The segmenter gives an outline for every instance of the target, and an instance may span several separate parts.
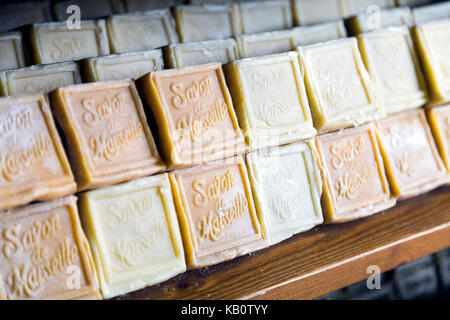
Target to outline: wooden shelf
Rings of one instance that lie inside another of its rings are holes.
[[[344,224],[319,226],[310,231],[295,236],[281,243],[253,254],[245,256],[214,266],[197,270],[191,270],[164,283],[125,295],[118,299],[312,299],[367,278],[366,270],[369,265],[378,265],[383,272],[446,248],[450,246],[450,187],[443,187],[430,193],[408,200],[400,202],[393,208],[370,217]]]

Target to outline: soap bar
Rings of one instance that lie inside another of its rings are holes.
[[[271,246],[272,245],[288,238],[297,233],[308,230],[317,225],[322,223],[323,219],[320,201],[322,192],[322,183],[320,171],[316,159],[313,142],[301,142],[271,149],[266,149],[247,154],[246,161],[249,176],[252,187],[258,218]]]
[[[52,17],[50,7],[50,1],[30,1],[28,2],[19,3],[3,4],[1,5],[0,16],[0,32],[5,32],[28,24],[45,22],[52,21]]]
[[[109,47],[104,20],[88,20],[80,22],[80,29],[68,29],[66,22],[58,22],[38,24],[34,24],[31,29],[31,41],[34,60],[34,64],[45,64],[68,61],[76,60],[89,57],[109,54]]]
[[[325,23],[318,24],[311,26],[304,26],[293,28],[292,31],[294,36],[294,40],[295,46],[302,46],[309,45],[321,42],[324,42],[341,38],[346,38],[347,36],[346,28],[342,19],[337,20]]]
[[[9,33],[0,34],[0,70],[24,67],[25,65],[25,60],[22,39],[22,34],[19,32],[11,32]]]
[[[266,32],[255,34],[240,35],[236,37],[240,58],[247,58],[268,55],[290,51],[295,49],[296,39],[292,30],[282,30],[280,31]]]
[[[66,20],[73,14],[72,10],[67,11],[70,6],[75,5],[79,7],[82,19],[94,19],[104,17],[116,13],[120,12],[121,5],[120,0],[94,0],[96,1],[88,0],[65,0],[61,1],[53,2],[52,7],[53,15],[57,21],[62,21]]]
[[[24,68],[0,71],[0,93],[5,96],[12,95],[27,94],[43,92],[49,92],[56,88],[78,83],[81,83],[79,68],[77,64],[73,62],[64,62],[60,63],[45,65],[35,65]]]
[[[165,9],[171,6],[184,3],[183,2],[183,0],[156,0],[158,1],[152,0],[122,0],[125,11],[129,12],[140,11],[145,11],[159,9]]]
[[[363,60],[373,82],[377,89],[379,99],[386,113],[392,113],[408,109],[416,108],[426,104],[428,97],[427,86],[421,68],[419,59],[414,48],[408,27],[404,26],[402,27],[392,27],[367,33],[360,34],[358,37],[359,46]]]
[[[413,30],[413,37],[416,43],[425,73],[426,78],[428,83],[431,97],[429,104],[434,105],[450,101],[450,59],[448,58],[450,55],[450,20],[439,20],[434,22],[430,22],[418,25]]]
[[[301,66],[305,71],[305,83],[315,127],[319,132],[329,131],[360,124],[368,121],[378,119],[385,115],[376,100],[374,86],[364,65],[355,38],[348,38],[298,48],[300,55]]]
[[[25,204],[35,200],[47,200],[68,195],[75,192],[76,187],[72,173],[53,120],[47,98],[42,94],[35,94],[11,97],[0,98],[0,148],[1,152],[0,159],[0,210]]]
[[[224,68],[237,116],[247,142],[251,150],[272,146],[276,146],[314,137],[317,132],[314,128],[302,75],[299,67],[298,56],[297,52],[290,52],[280,54],[240,60],[228,64]]]
[[[424,110],[419,109],[417,110],[410,110],[392,115],[378,122],[376,126],[381,150],[385,161],[388,178],[394,195],[401,199],[412,197],[429,191],[448,181],[446,169],[440,157],[427,121]]]
[[[364,32],[368,32],[393,26],[400,26],[405,25],[409,27],[414,26],[414,21],[412,13],[410,7],[397,7],[399,8],[383,9],[378,11],[362,12],[353,17],[348,20],[347,26],[349,29],[349,33],[353,35],[357,35]]]
[[[239,58],[238,50],[236,40],[229,38],[230,39],[214,40],[209,40],[196,42],[172,44],[165,47],[163,49],[165,61],[168,68],[180,68],[215,62],[226,63],[233,61]]]
[[[92,266],[92,258],[88,243],[81,227],[75,196],[60,199],[13,209],[0,213],[0,277],[0,300],[38,300],[99,299],[99,294],[96,276]]]
[[[342,222],[367,216],[391,207],[395,205],[395,199],[391,194],[376,136],[375,129],[373,123],[354,128],[348,128],[335,133],[327,133],[316,138],[316,145],[318,152],[319,165],[321,169],[323,183],[322,206],[325,223]]]
[[[430,21],[434,20],[450,18],[450,2],[445,2],[441,3],[438,3],[420,7],[414,8],[412,13],[413,15],[415,24],[419,24]]]
[[[292,0],[293,7],[292,8],[293,12],[294,20],[295,25],[308,25],[326,22],[336,20],[342,18],[342,8],[338,0]]]
[[[106,25],[112,53],[118,53],[147,50],[153,49],[164,46],[168,44],[178,42],[178,36],[175,27],[175,23],[169,10],[158,10],[114,15],[107,18]]]
[[[214,162],[205,165],[187,169],[173,171],[169,173],[176,208],[181,231],[188,268],[199,268],[219,263],[266,247],[268,244],[264,236],[256,214],[252,197],[252,191],[248,178],[246,168],[241,156],[222,161]]]
[[[238,35],[242,33],[241,26],[239,22],[239,14],[237,4],[228,3],[226,4],[185,5],[174,7],[174,16],[176,21],[178,34],[181,42],[192,42],[217,39],[223,39]]]
[[[186,68],[152,72],[142,77],[139,81],[140,89],[152,111],[157,123],[161,149],[165,161],[169,167],[177,167],[193,165],[224,158],[243,153],[245,149],[245,144],[243,136],[239,128],[231,99],[224,77],[220,63],[213,63]]]
[[[395,6],[394,0],[339,0],[342,12],[342,17],[345,18],[355,15],[361,12],[370,12],[375,9],[391,8]]]
[[[57,89],[51,93],[52,103],[54,114],[64,134],[68,147],[69,158],[72,164],[79,191],[117,183],[157,173],[165,169],[157,150],[151,133],[147,124],[142,104],[133,81],[128,79],[121,81],[111,81],[74,85]]]
[[[442,159],[447,168],[448,173],[450,176],[450,104],[446,104],[446,105],[434,107],[427,110],[427,114],[430,126]]]
[[[162,282],[186,270],[186,266],[181,236],[174,204],[168,174],[163,174],[135,180],[122,184],[82,193],[79,202],[81,219],[91,246],[99,279],[101,292],[104,298],[109,298],[120,295]]]
[[[82,61],[81,65],[83,77],[86,82],[104,81],[111,80],[136,79],[149,72],[163,69],[163,59],[161,49],[156,49],[152,50],[133,52],[88,58]]]

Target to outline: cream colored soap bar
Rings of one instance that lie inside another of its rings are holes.
[[[69,18],[73,12],[71,11],[67,13],[69,6],[74,5],[78,6],[80,9],[82,19],[94,19],[112,15],[112,14],[121,12],[121,0],[94,0],[96,1],[88,0],[64,0],[62,1],[55,1],[52,5],[52,9],[54,17],[57,21],[61,21],[65,20]]]
[[[359,34],[358,38],[359,46],[361,51],[362,57],[378,93],[378,97],[386,113],[392,113],[408,109],[416,108],[422,106],[426,103],[428,98],[427,87],[421,68],[419,59],[415,51],[408,27],[403,27],[393,27],[368,33]]]
[[[0,16],[0,32],[4,32],[29,24],[47,22],[52,21],[52,16],[50,8],[50,1],[29,1],[27,2],[19,3],[3,4],[1,5]]]
[[[347,38],[298,48],[301,65],[305,73],[305,83],[315,127],[319,132],[330,131],[356,125],[383,117],[384,113],[375,96],[375,89],[368,73],[363,63],[355,38]]]
[[[450,18],[450,3],[449,1],[441,3],[437,3],[425,6],[418,7],[413,9],[413,15],[415,24],[419,24],[430,21],[434,20]]]
[[[68,29],[66,21],[40,24],[34,24],[31,29],[31,47],[33,54],[35,64],[46,64],[60,62],[77,60],[88,57],[109,54],[109,48],[105,25],[105,20],[99,20],[95,21],[88,20],[80,22],[80,29]]]
[[[277,148],[261,150],[247,154],[246,162],[254,197],[257,214],[262,227],[271,246],[297,233],[308,230],[317,225],[322,223],[323,219],[320,201],[322,192],[322,185],[321,174],[317,162],[313,143],[305,143],[301,142]]]
[[[394,0],[338,0],[340,3],[342,11],[342,17],[345,18],[355,15],[361,12],[374,12],[379,9],[390,8],[396,6]]]
[[[153,50],[133,52],[97,57],[88,58],[82,61],[81,65],[83,78],[87,82],[91,82],[113,80],[136,79],[149,72],[163,69],[163,59],[161,49],[155,49]]]
[[[293,32],[295,46],[302,46],[309,45],[313,44],[347,37],[347,33],[342,19],[335,21],[308,26],[297,27],[292,29],[292,34]]]
[[[111,50],[112,53],[119,53],[146,50],[154,49],[172,43],[178,43],[178,36],[175,27],[175,23],[169,10],[166,9],[162,10],[158,10],[123,14],[107,17],[106,24]]]
[[[0,34],[0,70],[24,67],[25,65],[25,59],[23,47],[22,36],[21,32],[11,32],[9,33]]]
[[[247,58],[268,55],[290,51],[295,49],[296,38],[292,30],[284,30],[280,31],[277,31],[254,34],[243,35],[236,37],[240,58]]]
[[[397,8],[385,9],[379,11],[376,15],[374,12],[363,12],[349,19],[347,25],[350,34],[355,35],[365,32],[367,32],[393,26],[400,26],[405,25],[409,27],[414,26],[414,20],[411,11],[409,7],[401,7]]]
[[[238,60],[226,65],[224,69],[238,119],[248,144],[251,150],[272,146],[276,146],[314,137],[316,132],[314,129],[302,74],[299,67],[298,55],[295,51],[281,54]]]
[[[49,92],[57,88],[73,84],[81,83],[79,68],[75,62],[64,62],[60,63],[43,65],[36,65],[24,68],[0,71],[0,93],[5,96],[12,95],[26,94],[44,92]]]
[[[293,7],[292,7],[295,25],[308,25],[326,22],[336,20],[342,18],[342,8],[339,0],[293,0]]]
[[[186,270],[186,266],[181,236],[169,181],[167,174],[162,174],[131,181],[127,183],[88,192],[81,194],[79,204],[81,218],[92,249],[95,265],[99,279],[101,292],[104,298],[110,298],[143,288],[166,280]]]
[[[445,105],[431,108],[427,110],[428,119],[431,129],[441,156],[446,166],[449,178],[450,180],[450,103]]]

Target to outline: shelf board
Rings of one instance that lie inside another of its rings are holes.
[[[442,187],[427,194],[397,203],[395,207],[367,218],[341,224],[319,226],[307,232],[299,234],[278,244],[255,253],[213,266],[196,270],[190,270],[161,284],[150,287],[117,298],[120,299],[312,299],[367,278],[370,275],[366,272],[368,265],[378,265],[382,272],[387,271],[450,246],[450,187]]]

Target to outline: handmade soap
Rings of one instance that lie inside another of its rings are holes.
[[[79,7],[82,19],[94,19],[104,17],[115,13],[119,13],[121,9],[121,5],[120,0],[94,0],[96,1],[88,0],[65,0],[61,1],[57,1],[52,3],[52,9],[54,17],[58,21],[63,21],[69,18],[73,13],[72,9],[67,12],[71,5],[75,5]]]
[[[365,32],[367,32],[385,28],[393,26],[400,26],[405,25],[409,27],[413,26],[414,24],[412,13],[409,7],[397,7],[399,8],[383,9],[376,12],[362,12],[353,17],[349,18],[347,25],[350,34],[355,35]]]
[[[22,34],[19,32],[11,32],[9,33],[0,34],[0,70],[24,67],[25,65],[25,60],[22,39]]]
[[[166,280],[186,270],[186,265],[181,237],[168,176],[164,174],[139,179],[119,185],[82,193],[79,202],[81,219],[92,249],[95,265],[99,279],[102,296],[108,298],[134,291]]]
[[[342,18],[342,8],[340,2],[337,0],[292,0],[293,7],[292,8],[294,18],[294,22],[296,26],[303,25],[308,25],[326,22],[336,20]]]
[[[427,114],[430,126],[442,159],[447,168],[448,173],[450,176],[450,104],[446,104],[446,105],[434,107],[427,110]]]
[[[347,33],[344,24],[343,19],[324,23],[318,24],[311,26],[304,26],[293,28],[292,31],[294,38],[294,46],[302,46],[309,45],[321,42],[343,38],[347,37]]]
[[[177,31],[181,42],[193,42],[198,41],[229,38],[238,35],[242,33],[237,4],[227,3],[225,4],[186,5],[174,7],[174,15],[177,26]]]
[[[165,169],[157,150],[150,130],[147,124],[142,104],[133,81],[128,79],[121,81],[111,81],[74,85],[57,89],[51,93],[52,103],[54,114],[64,134],[68,147],[68,153],[79,191],[117,183],[157,173]]]
[[[392,113],[408,109],[416,108],[426,104],[428,97],[427,86],[421,68],[419,59],[414,48],[408,27],[404,26],[402,27],[392,27],[367,33],[360,34],[358,37],[358,42],[361,54],[366,67],[376,88],[380,102],[386,113]]]
[[[446,176],[446,169],[440,157],[427,121],[424,110],[420,109],[416,110],[410,110],[391,115],[387,118],[377,122],[376,126],[381,150],[386,166],[386,172],[394,195],[401,199],[410,197],[427,192],[442,184],[448,179]]]
[[[340,4],[342,12],[342,17],[347,18],[361,12],[370,12],[375,9],[377,10],[379,9],[395,7],[394,0],[338,0]]]
[[[395,199],[391,194],[388,181],[386,177],[382,158],[380,153],[375,131],[373,124],[367,124],[359,127],[346,129],[333,133],[321,135],[316,138],[316,144],[323,182],[322,207],[324,218],[326,223],[342,222],[370,215],[386,209],[395,205]]]
[[[174,171],[169,173],[176,208],[181,231],[188,268],[199,268],[219,263],[263,248],[268,245],[256,215],[252,196],[252,192],[245,165],[241,156],[192,168]]]
[[[27,94],[43,92],[49,92],[54,89],[72,84],[81,83],[79,68],[77,64],[73,62],[64,62],[46,65],[35,65],[24,68],[0,71],[0,93],[5,96],[12,95]]]
[[[450,101],[450,19],[431,22],[418,25],[413,30],[413,37],[416,43],[425,73],[429,88],[430,94],[430,105],[438,104]]]
[[[47,200],[64,196],[75,192],[76,187],[72,173],[59,136],[55,127],[47,99],[43,94],[35,94],[1,98],[0,99],[0,210],[22,205],[35,200]]]
[[[107,18],[106,25],[112,54],[113,53],[118,53],[147,50],[153,49],[164,46],[168,44],[178,42],[178,36],[175,27],[175,23],[168,8],[163,10],[158,10],[114,15]]]
[[[283,30],[281,31],[266,32],[262,33],[241,35],[236,37],[240,58],[247,58],[280,53],[290,51],[295,49],[295,45],[296,39],[292,30]]]
[[[155,49],[153,50],[133,52],[97,57],[93,57],[83,60],[81,64],[83,77],[86,82],[104,81],[111,80],[136,79],[149,72],[163,69],[163,59],[161,49]]]
[[[314,128],[302,75],[299,66],[298,55],[295,51],[281,54],[238,60],[225,66],[224,70],[240,126],[243,131],[246,140],[251,150],[272,146],[276,146],[314,137],[317,132]]]
[[[31,1],[27,2],[19,3],[2,4],[0,12],[0,32],[5,32],[28,24],[45,22],[52,21],[52,17],[50,7],[50,1]]]
[[[425,6],[414,8],[412,12],[414,19],[415,24],[420,24],[426,22],[433,21],[431,20],[445,19],[450,18],[450,2],[446,1],[448,2],[437,3]]]
[[[243,153],[245,149],[245,144],[243,136],[238,125],[230,95],[227,88],[220,63],[213,63],[186,68],[152,72],[141,78],[139,82],[141,91],[151,108],[157,124],[161,149],[164,159],[169,167],[177,167],[193,165],[224,158]]]
[[[321,174],[316,159],[313,143],[301,142],[271,149],[266,149],[247,154],[246,161],[249,177],[252,187],[256,211],[262,227],[271,245],[288,238],[297,233],[308,230],[317,225],[322,223],[323,219],[320,201],[322,192],[322,185]]]
[[[383,110],[375,98],[375,90],[369,75],[363,63],[355,37],[331,41],[299,48],[301,67],[305,73],[305,83],[315,127],[319,132],[330,131],[360,124],[372,120],[378,119],[384,116]]]
[[[72,196],[52,201],[36,204],[0,212],[0,300],[34,300],[43,299],[47,300],[88,299],[98,299],[99,295],[97,282],[89,246],[80,224],[75,197]]]
[[[239,58],[236,40],[229,38],[230,39],[210,40],[196,42],[172,44],[163,48],[165,62],[168,68],[180,68],[215,62],[225,63],[233,61]]]
[[[183,0],[156,0],[158,1],[152,0],[122,0],[125,11],[129,12],[140,11],[145,11],[159,9],[165,9],[171,6],[184,3],[183,2]]]

